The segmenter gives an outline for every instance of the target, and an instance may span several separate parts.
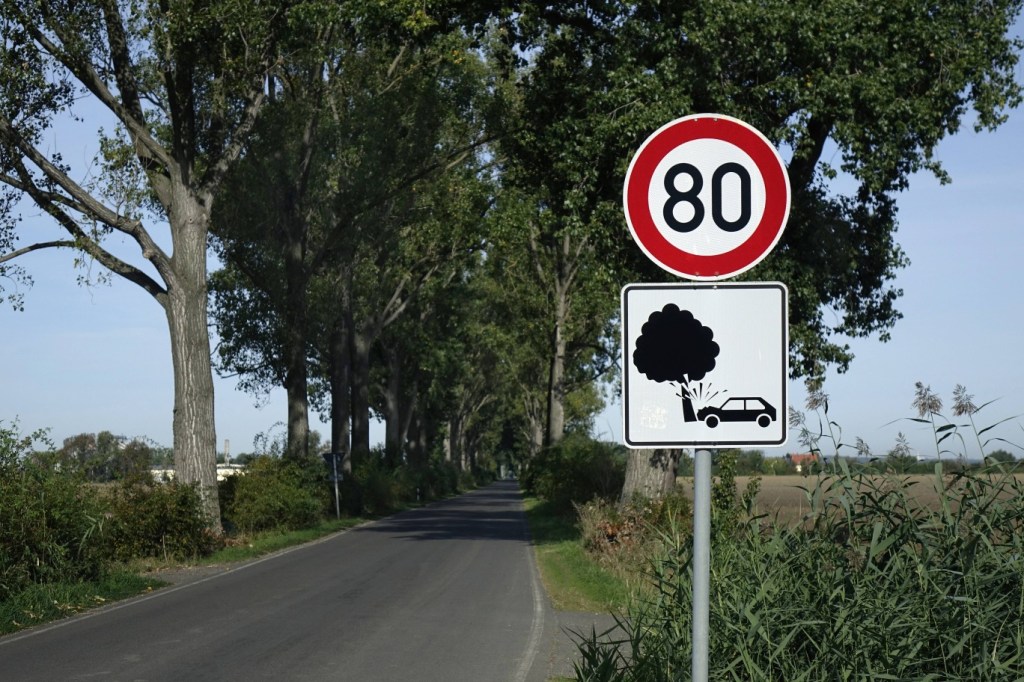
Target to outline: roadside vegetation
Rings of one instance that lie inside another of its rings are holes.
[[[927,421],[935,431],[936,455],[927,474],[907,474],[910,458],[900,439],[886,457],[866,458],[862,443],[844,444],[838,424],[828,415],[827,396],[812,394],[808,414],[791,415],[809,452],[820,456],[821,465],[808,475],[784,479],[802,487],[802,514],[766,513],[756,503],[764,476],[736,476],[758,458],[746,451],[716,452],[712,498],[711,636],[710,677],[716,680],[874,679],[1011,680],[1024,676],[1024,484],[1009,448],[1016,445],[993,435],[992,427],[1010,420],[980,424],[980,410],[959,386],[950,417],[942,415],[942,403],[920,384],[914,406],[927,411],[911,421]],[[689,523],[691,483],[683,476],[673,493],[661,500],[621,500],[592,490],[590,499],[574,499],[574,514],[564,520],[562,541],[587,557],[585,572],[599,567],[627,589],[626,608],[612,608],[624,635],[612,642],[606,632],[580,638],[576,680],[655,681],[689,679],[691,661],[692,537]],[[549,471],[533,480],[563,480],[567,477]],[[926,464],[913,459],[915,471]]]
[[[315,539],[375,517],[476,486],[477,478],[440,461],[419,469],[385,466],[380,450],[356,463],[360,478],[342,483],[342,518],[337,518],[326,466],[322,458],[284,458],[265,455],[250,459],[245,475],[231,476],[220,483],[223,534],[213,534],[205,518],[197,484],[154,480],[147,466],[131,467],[107,480],[106,467],[97,467],[95,458],[76,459],[53,447],[43,431],[23,436],[16,427],[0,424],[0,580],[0,635],[56,619],[163,586],[160,570],[245,560]],[[480,481],[488,480],[488,473],[480,473]]]

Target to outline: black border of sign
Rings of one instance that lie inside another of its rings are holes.
[[[624,285],[620,294],[622,329],[621,341],[623,369],[622,414],[622,437],[624,446],[634,449],[694,447],[714,448],[731,447],[783,446],[788,440],[788,359],[789,345],[788,322],[788,288],[782,282],[744,282],[740,283],[722,282],[688,282],[684,283],[636,283]],[[631,344],[627,343],[629,336],[628,318],[626,304],[628,291],[635,289],[674,290],[725,289],[778,289],[782,295],[782,317],[781,321],[782,339],[782,404],[779,409],[783,430],[782,440],[755,441],[749,440],[727,441],[677,441],[630,443],[628,432],[629,398],[629,368]]]

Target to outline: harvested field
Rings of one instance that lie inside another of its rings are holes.
[[[813,490],[817,480],[816,476],[787,475],[783,476],[773,476],[767,475],[761,477],[760,491],[757,498],[758,511],[771,517],[777,517],[780,522],[790,523],[800,520],[809,509],[806,491]],[[934,475],[906,475],[897,477],[907,482],[914,498],[926,505],[932,506],[937,503],[938,497],[934,484]],[[736,488],[742,493],[750,479],[750,476],[736,476]],[[692,478],[680,479],[681,487],[692,497]],[[1023,475],[1017,474],[1018,480]],[[952,479],[947,476],[947,482]]]

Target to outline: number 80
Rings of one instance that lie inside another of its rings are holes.
[[[718,167],[712,175],[711,189],[712,218],[716,226],[727,232],[736,232],[746,227],[751,218],[751,177],[746,168],[739,163],[727,162]],[[679,163],[672,166],[665,175],[664,185],[669,197],[663,208],[663,218],[671,229],[683,233],[691,232],[703,222],[705,215],[705,206],[698,196],[704,185],[703,176],[698,168],[688,163]],[[724,177],[731,173],[736,175],[740,182],[740,215],[734,222],[726,219],[722,211],[722,186]],[[694,214],[689,220],[683,221],[677,220],[674,215],[675,207],[681,203],[689,203],[693,208]],[[675,181],[680,174],[687,174],[692,179],[692,186],[687,191],[681,191],[676,188]]]

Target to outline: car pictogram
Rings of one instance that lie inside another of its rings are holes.
[[[746,421],[755,422],[764,429],[777,419],[777,410],[761,397],[734,397],[728,399],[719,407],[708,406],[697,411],[697,418],[710,428],[715,428],[721,421],[734,422],[741,422]]]

